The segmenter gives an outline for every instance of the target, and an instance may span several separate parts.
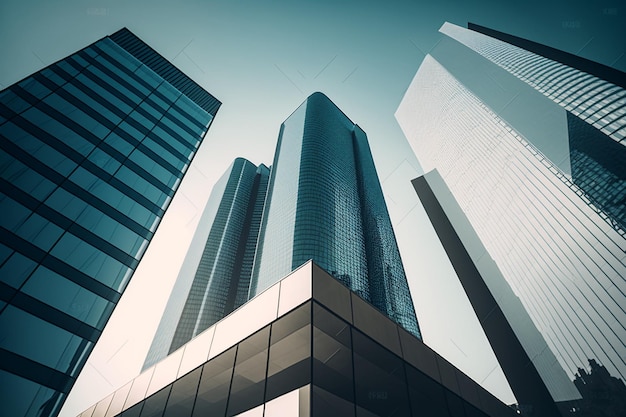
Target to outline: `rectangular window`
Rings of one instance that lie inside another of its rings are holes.
[[[113,308],[114,304],[80,286],[60,275],[40,265],[23,287],[22,291],[47,304],[97,329],[101,329]]]
[[[130,268],[86,242],[70,233],[66,232],[53,248],[50,253],[54,256],[86,274],[103,283],[116,291],[120,291],[122,286],[131,272]]]

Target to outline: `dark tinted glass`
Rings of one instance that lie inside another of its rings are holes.
[[[357,405],[380,416],[410,415],[410,411],[405,380],[404,368],[402,360],[370,339],[354,329],[353,337],[356,401]]]
[[[349,401],[354,400],[352,360],[352,345],[349,325],[319,305],[314,302],[313,313],[314,317],[313,340],[313,383]]]
[[[311,329],[310,325],[311,317],[311,303],[307,303],[272,324],[268,370],[266,401],[270,400],[304,385],[310,382],[311,366]]]
[[[182,377],[173,384],[169,399],[165,410],[164,417],[187,417],[191,416],[202,371],[202,367],[200,367],[195,370]]]
[[[236,347],[234,347],[214,358],[204,365],[195,406],[193,413],[193,417],[216,416],[221,416],[225,414],[229,390],[231,381],[236,350]]]
[[[236,362],[231,389],[227,415],[232,416],[252,408],[263,403],[268,352],[268,347],[270,330],[268,326],[241,342],[238,347]]]

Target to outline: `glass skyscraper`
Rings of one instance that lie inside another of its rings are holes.
[[[3,414],[17,416],[45,416],[56,415],[128,283],[220,105],[218,101],[129,31],[123,29],[51,65],[0,92],[0,335],[0,399]]]
[[[271,172],[267,199],[256,256],[250,292],[252,297],[310,259],[388,316],[415,335],[420,336],[403,266],[365,133],[347,117],[322,93],[314,93],[282,124]]]
[[[524,306],[552,352],[570,379],[592,359],[603,365],[610,374],[623,380],[626,376],[626,288],[625,284],[626,266],[623,216],[625,203],[623,126],[625,92],[613,70],[598,66],[539,45],[500,34],[495,39],[493,31],[465,29],[446,22],[440,30],[445,36],[424,60],[398,108],[396,116],[424,169],[436,169],[504,277],[507,283],[486,282],[493,294],[499,293],[498,285],[509,285]],[[578,389],[538,361],[536,366],[553,399],[563,401],[579,398]],[[513,320],[511,324],[520,338],[527,329]],[[508,306],[501,302],[500,307],[506,316]]]
[[[566,110],[569,152],[570,171],[564,170],[578,190],[583,193],[590,206],[594,208],[624,236],[626,231],[626,143],[626,75],[612,68],[545,46],[470,23],[468,27],[473,30],[464,29],[453,25],[444,25],[441,31],[505,70],[533,88]],[[541,144],[532,143],[541,151]]]
[[[414,335],[421,336],[402,263],[365,133],[353,123],[322,93],[314,93],[282,124],[272,168],[257,166],[242,158],[237,158],[214,187],[145,362],[144,369],[162,359],[204,330],[311,259],[345,285]]]
[[[144,369],[157,362],[227,315],[247,301],[252,269],[269,177],[269,168],[262,164],[258,167],[243,158],[237,158],[214,186],[167,305],[144,365]]]

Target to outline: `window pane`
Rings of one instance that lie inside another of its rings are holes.
[[[231,381],[234,362],[235,359],[236,347],[233,347],[210,361],[204,365],[201,379],[193,415],[195,417],[214,416],[223,416],[226,410],[229,388]]]
[[[272,326],[267,382],[266,402],[295,389],[310,383],[311,355],[311,329],[309,324],[311,319],[311,303],[307,304],[290,313],[277,321]]]
[[[1,281],[15,288],[19,288],[26,279],[35,268],[38,265],[33,261],[17,252],[14,252],[10,258],[0,267],[0,281]]]
[[[141,417],[162,417],[168,397],[171,389],[171,385],[169,385],[160,391],[149,397],[145,401],[145,403],[141,413]]]
[[[354,360],[356,400],[357,405],[380,416],[410,415],[409,407],[402,360],[364,335],[357,331],[353,331]]]
[[[165,412],[163,417],[190,417],[191,415],[197,391],[202,370],[202,368],[200,367],[179,379],[173,384],[172,388]]]
[[[228,408],[228,414],[232,415],[240,413],[263,403],[266,373],[269,337],[270,330],[268,326],[239,343]]]
[[[28,358],[62,372],[67,372],[71,363],[78,351],[82,339],[66,331],[9,304],[0,315],[0,333],[2,337],[0,341],[0,347]],[[42,341],[45,341],[45,349],[42,348]]]
[[[315,302],[313,308],[314,321],[313,338],[313,383],[349,401],[354,401],[351,341],[350,329],[347,323],[333,315]]]
[[[100,329],[109,312],[113,309],[114,305],[108,301],[54,272],[40,265],[23,287],[22,291],[45,303],[78,319],[96,328]]]

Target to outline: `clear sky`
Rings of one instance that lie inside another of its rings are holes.
[[[138,374],[183,258],[213,184],[237,155],[257,163],[271,164],[280,123],[313,91],[324,91],[368,136],[400,247],[425,342],[507,403],[514,401],[479,326],[409,182],[423,172],[395,120],[393,114],[425,54],[438,42],[440,25],[446,20],[464,27],[469,21],[553,46],[626,71],[626,6],[620,1],[566,1],[534,0],[519,2],[464,0],[417,1],[321,0],[271,0],[169,1],[107,0],[23,1],[5,0],[0,1],[0,88],[6,87],[32,73],[125,26],[224,103],[142,261],[60,415],[73,417]]]

